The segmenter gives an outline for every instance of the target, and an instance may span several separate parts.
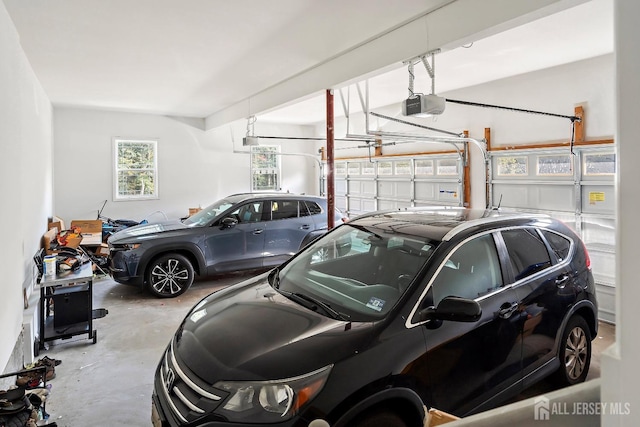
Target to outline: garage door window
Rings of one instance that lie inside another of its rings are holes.
[[[157,168],[157,140],[114,139],[115,178],[114,187],[114,200],[123,200],[156,199],[158,195]]]
[[[571,159],[569,155],[552,155],[550,156],[538,156],[537,167],[537,171],[538,175],[572,175],[572,170]]]
[[[523,156],[521,157],[501,157],[497,159],[498,167],[497,174],[500,176],[509,176],[528,175],[527,158]]]
[[[615,153],[608,153],[606,154],[585,154],[584,159],[584,174],[590,176],[599,176],[606,175],[610,176],[615,175]]]

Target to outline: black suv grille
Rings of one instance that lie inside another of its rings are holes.
[[[184,423],[191,422],[210,413],[216,409],[228,394],[226,392],[202,385],[200,380],[195,378],[195,376],[190,377],[187,373],[187,369],[180,367],[174,354],[173,341],[165,353],[160,370],[161,380],[162,385],[161,388],[170,406],[171,411],[177,419]]]

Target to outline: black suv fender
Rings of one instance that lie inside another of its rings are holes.
[[[353,425],[354,421],[363,414],[386,409],[392,412],[398,409],[402,410],[397,414],[409,420],[415,420],[416,425],[422,425],[424,421],[427,411],[426,406],[416,392],[410,389],[401,387],[393,387],[378,392],[358,402],[343,414],[336,422],[332,424],[332,427],[347,427]]]
[[[558,353],[561,345],[560,340],[561,342],[562,335],[570,319],[575,315],[579,315],[586,321],[590,331],[592,341],[597,335],[598,329],[597,312],[597,308],[590,300],[581,300],[574,305],[566,314],[558,331],[555,342],[555,347],[556,353]]]

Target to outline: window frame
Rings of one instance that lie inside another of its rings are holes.
[[[135,138],[113,137],[113,144],[113,201],[128,201],[155,200],[159,199],[159,185],[158,162],[158,138]],[[127,144],[147,144],[151,146],[153,151],[153,164],[151,168],[127,169],[120,169],[119,165],[120,163],[119,148],[122,143]],[[147,195],[120,195],[120,188],[119,177],[121,171],[151,171],[153,178],[153,190],[151,194]]]
[[[260,192],[279,191],[281,187],[281,165],[280,146],[274,145],[259,145],[257,146],[251,146],[250,163],[250,178],[251,192]],[[275,176],[275,182],[268,187],[256,188],[255,177],[258,175],[271,175]],[[274,156],[275,162],[275,166],[258,167],[256,157],[257,154],[271,155]],[[269,150],[262,150],[267,149],[276,149],[269,153]]]

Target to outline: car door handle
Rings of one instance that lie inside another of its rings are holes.
[[[299,229],[306,230],[310,229],[310,225],[306,224],[305,224],[301,226],[300,225]]]
[[[253,232],[254,235],[256,235],[260,234],[265,230],[261,229],[255,229]]]
[[[517,302],[513,302],[511,303],[506,303],[502,304],[498,313],[499,317],[503,318],[504,319],[508,319],[518,308],[518,304]]]
[[[555,283],[558,288],[564,288],[569,281],[570,277],[569,275],[565,274],[566,275],[559,276],[556,278]]]

